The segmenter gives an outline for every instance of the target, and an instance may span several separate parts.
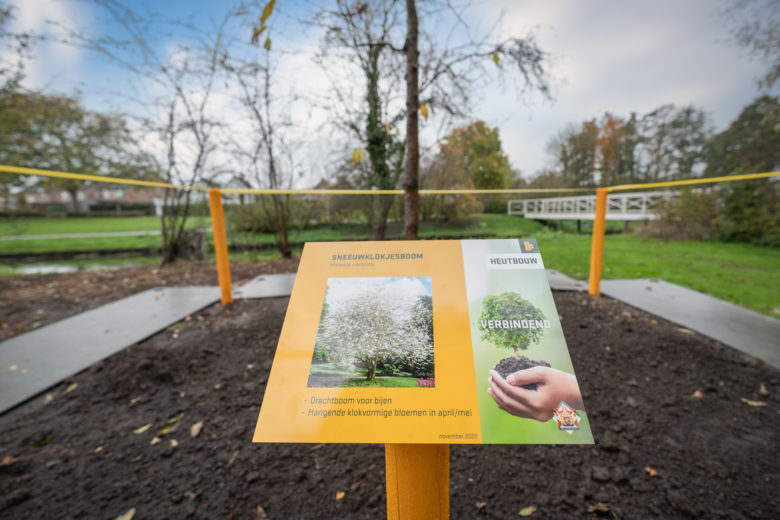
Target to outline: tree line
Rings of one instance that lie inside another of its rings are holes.
[[[318,221],[367,223],[378,240],[386,237],[389,221],[403,221],[407,233],[416,236],[417,219],[459,221],[481,211],[504,211],[506,196],[439,195],[416,200],[417,188],[491,188],[524,187],[528,182],[508,164],[497,129],[470,117],[481,88],[505,74],[518,80],[519,89],[551,97],[549,57],[531,34],[506,38],[470,31],[460,8],[446,1],[383,0],[361,1],[333,0],[304,22],[320,35],[315,60],[328,82],[315,100],[279,82],[279,66],[298,52],[276,44],[284,29],[275,0],[249,3],[228,10],[207,29],[169,21],[184,35],[182,42],[160,51],[152,43],[162,35],[159,20],[148,18],[117,0],[91,0],[90,4],[114,22],[122,34],[93,35],[72,31],[61,34],[61,42],[78,46],[113,63],[128,76],[152,86],[151,95],[141,100],[128,96],[122,100],[136,109],[110,115],[85,108],[78,96],[36,92],[23,88],[24,65],[38,36],[9,30],[14,11],[0,4],[0,96],[1,162],[78,172],[156,179],[183,186],[221,186],[280,189],[299,185],[304,165],[296,151],[310,144],[300,134],[300,112],[324,110],[336,149],[317,188],[406,189],[405,202],[389,196],[355,198],[337,197],[303,201],[288,195],[248,196],[243,199],[250,207],[237,210],[229,217],[238,229],[273,231],[281,254],[290,255],[289,230]],[[622,117],[611,113],[566,127],[548,142],[551,165],[529,181],[532,187],[588,187],[777,168],[776,144],[777,98],[764,96],[751,105],[727,130],[715,136],[707,114],[699,108],[665,105],[647,114]],[[164,258],[171,262],[186,249],[187,234],[184,224],[190,214],[191,190],[166,190],[163,220]],[[50,180],[51,185],[69,192],[75,202],[79,185],[72,181]],[[436,134],[435,139],[419,140],[419,120]],[[5,200],[19,178],[2,176]],[[441,37],[435,28],[449,23],[452,37]],[[741,119],[751,119],[752,131],[739,126]]]
[[[762,95],[741,110],[740,114],[721,132],[715,134],[710,118],[703,109],[692,106],[676,107],[668,103],[640,117],[635,112],[623,118],[608,112],[601,117],[571,124],[550,139],[547,150],[552,166],[540,172],[530,185],[534,187],[592,187],[605,186],[776,171],[780,166],[780,106],[777,97]],[[664,236],[750,242],[762,245],[780,245],[780,211],[777,182],[767,181],[734,183],[686,192],[680,200],[665,207],[660,221],[651,226],[651,233]]]

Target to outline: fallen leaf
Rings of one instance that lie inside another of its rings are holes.
[[[102,446],[99,446],[93,451],[96,455],[97,454],[103,451],[103,447]]]
[[[247,364],[246,368],[249,369],[253,369],[254,367],[254,365],[252,364]]]
[[[198,436],[203,426],[203,422],[199,421],[191,426],[190,431],[190,436],[194,438]]]
[[[134,516],[136,511],[135,508],[131,508],[125,513],[116,517],[116,520],[132,520]]]
[[[256,510],[256,514],[255,519],[258,520],[263,520],[268,519],[268,517],[265,511],[262,506],[258,506]]]
[[[42,447],[47,445],[51,443],[52,439],[52,438],[47,436],[39,440],[31,442],[30,445],[36,447]]]
[[[767,389],[764,384],[765,383],[761,383],[760,386],[759,391],[759,395],[763,396],[765,397],[769,395],[769,393]]]
[[[519,512],[519,516],[523,517],[527,517],[532,515],[537,511],[538,507],[534,505],[531,505],[520,510]]]
[[[0,467],[5,467],[10,466],[16,462],[18,460],[14,458],[9,456],[5,456],[0,463]]]
[[[165,435],[176,431],[178,428],[185,413],[182,413],[174,417],[167,420],[158,431],[159,434]]]
[[[67,387],[63,392],[63,396],[65,394],[67,394],[73,391],[78,387],[78,383],[73,383]]]
[[[611,509],[607,504],[603,503],[597,503],[597,504],[589,506],[588,505],[587,511],[591,513],[598,512],[609,512],[612,510]]]
[[[340,500],[344,498],[345,494],[344,492],[340,491],[336,493],[336,500]]]
[[[141,396],[140,396],[133,398],[130,402],[131,405],[133,405],[140,401],[141,400]]]
[[[690,396],[693,398],[700,399],[698,398],[703,398],[704,394],[699,390],[697,390]]]
[[[351,491],[354,491],[361,485],[362,481],[363,480],[360,480],[351,485],[350,488]]]
[[[486,502],[477,502],[476,501],[475,506],[477,510],[481,510],[486,506]]]
[[[149,423],[145,425],[141,427],[140,427],[133,431],[134,434],[141,434],[147,431],[151,428],[152,425],[153,424]]]
[[[658,474],[657,470],[654,469],[648,466],[647,465],[644,469],[648,474],[651,477],[656,477]]]
[[[50,393],[48,395],[47,393],[44,399],[44,404],[49,404],[54,400],[54,396]]]
[[[313,451],[323,447],[325,445],[323,444],[319,444],[317,445],[316,445],[311,448],[310,447],[310,451]]]
[[[159,437],[155,437],[150,441],[150,445],[155,445],[161,442],[161,438]]]
[[[657,324],[659,322],[656,320],[651,320],[652,325],[653,324]]]
[[[755,407],[762,407],[767,405],[767,403],[760,401],[755,401],[751,400],[741,397],[740,400],[750,406]]]
[[[229,466],[232,465],[238,456],[240,452],[239,450],[236,450],[232,455],[227,465]]]
[[[178,441],[174,439],[171,439],[170,441],[170,445],[172,448],[176,448],[178,445]]]

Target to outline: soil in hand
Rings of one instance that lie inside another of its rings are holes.
[[[536,366],[550,367],[550,364],[542,360],[531,360],[521,355],[520,358],[508,357],[501,360],[493,369],[497,372],[505,379],[509,374]],[[526,389],[535,390],[537,389],[537,383],[530,383],[521,386]]]

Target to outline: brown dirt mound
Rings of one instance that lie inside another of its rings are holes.
[[[0,417],[0,518],[113,518],[135,507],[137,518],[380,518],[385,516],[384,447],[375,445],[253,445],[251,440],[288,299],[238,301],[230,307],[211,306],[176,325],[93,366],[42,395]],[[532,518],[773,518],[780,509],[780,478],[774,454],[778,445],[780,372],[754,359],[613,300],[572,293],[554,294],[597,444],[593,446],[453,446],[451,453],[451,513],[453,518],[517,518],[521,508],[538,506]],[[24,277],[13,282],[29,291],[28,309],[51,312],[47,283],[65,283],[54,277]],[[125,277],[158,277],[139,268],[100,277],[101,283],[116,285]],[[166,421],[181,418],[163,433]],[[11,323],[5,305],[0,318]],[[192,427],[203,424],[196,437]],[[98,305],[91,297],[85,305]]]

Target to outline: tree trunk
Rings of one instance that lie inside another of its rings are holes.
[[[418,48],[418,20],[415,0],[406,0],[407,16],[407,36],[405,46],[407,65],[406,79],[407,83],[407,157],[404,188],[404,205],[405,237],[408,241],[418,239],[419,217],[419,195],[418,191],[419,155],[418,121],[419,97],[418,66],[419,59]]]
[[[377,203],[379,206],[379,210],[378,219],[375,231],[375,240],[384,240],[386,236],[387,222],[390,210],[393,202],[392,197],[394,197],[389,195],[387,196],[379,196]]]
[[[79,203],[78,198],[78,187],[70,187],[66,189],[71,198],[73,208],[73,212],[77,214],[80,213]]]
[[[519,351],[518,347],[515,346],[513,347],[515,358],[519,360],[520,358]]]
[[[368,371],[366,379],[368,381],[372,381],[375,379],[376,371],[376,361],[374,360],[367,360],[366,362],[368,367]]]
[[[387,130],[381,119],[382,115],[382,104],[379,89],[379,58],[381,51],[381,46],[375,46],[370,49],[368,64],[365,71],[367,80],[367,101],[369,110],[366,121],[366,145],[373,174],[374,186],[381,190],[393,189],[390,176],[390,169],[387,163],[387,143],[388,139]],[[386,229],[386,212],[382,211],[383,206],[382,201],[377,200],[378,210],[375,231],[375,240],[384,240]],[[372,200],[372,212],[374,208]]]

